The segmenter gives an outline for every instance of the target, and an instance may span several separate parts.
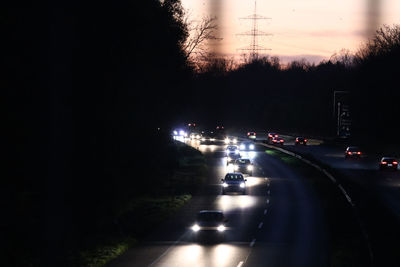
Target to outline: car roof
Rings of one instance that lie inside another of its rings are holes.
[[[230,173],[225,174],[227,175],[244,175],[242,173],[238,172],[234,172]]]
[[[220,210],[202,210],[197,213],[219,213],[223,214],[224,213]]]
[[[391,160],[395,160],[395,158],[393,157],[382,157],[381,161],[382,160],[386,160],[390,159]]]
[[[235,148],[236,150],[237,146],[233,145],[229,145],[228,147],[227,145],[227,149],[230,149]]]
[[[359,147],[357,146],[351,146],[347,147],[347,149],[359,149]]]

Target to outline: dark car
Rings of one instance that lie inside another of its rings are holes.
[[[353,146],[349,146],[351,147],[347,147],[345,151],[345,156],[346,160],[348,158],[360,158],[362,154],[362,153],[359,147]]]
[[[216,210],[202,210],[197,214],[195,223],[191,227],[192,232],[198,237],[205,234],[210,234],[214,237],[221,238],[226,230],[226,224],[228,220],[225,217],[222,211]]]
[[[271,143],[273,144],[280,145],[284,145],[285,140],[283,138],[279,137],[273,137]]]
[[[299,145],[301,144],[303,145],[307,145],[308,140],[306,138],[302,137],[296,137],[295,141],[295,145]]]
[[[255,146],[253,142],[249,141],[245,142],[242,142],[239,147],[240,150],[243,151],[253,151],[255,148]]]
[[[232,154],[240,154],[239,148],[235,145],[228,145],[226,148],[226,156],[228,156]]]
[[[256,132],[248,132],[247,134],[247,138],[251,139],[256,140]]]
[[[384,170],[387,169],[396,171],[398,167],[398,162],[395,158],[391,157],[383,157],[380,162],[379,167],[380,170]]]
[[[243,158],[235,160],[234,165],[234,170],[235,172],[239,172],[244,174],[248,174],[251,176],[253,175],[253,171],[254,167],[250,160],[248,159],[241,159]]]
[[[231,153],[227,155],[227,165],[232,164],[233,164],[236,160],[241,158],[241,155],[239,155],[241,154]]]
[[[200,141],[201,144],[215,144],[217,142],[217,138],[215,132],[211,131],[209,132],[207,132],[203,133],[201,138]]]
[[[279,137],[279,135],[278,134],[273,132],[269,132],[267,135],[268,141],[271,142],[274,137]]]
[[[221,179],[222,183],[222,194],[226,194],[228,192],[239,192],[245,195],[246,191],[246,180],[241,173],[227,173],[224,179]]]

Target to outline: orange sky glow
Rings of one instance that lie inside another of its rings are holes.
[[[266,20],[258,20],[258,30],[272,34],[271,36],[259,37],[258,44],[271,50],[259,52],[267,55],[280,57],[283,62],[304,58],[311,62],[317,63],[323,59],[328,59],[334,54],[345,48],[354,53],[373,31],[383,24],[400,24],[400,0],[395,0],[274,0],[257,0],[257,14],[270,18]],[[251,37],[238,36],[237,34],[251,30],[252,21],[239,19],[254,14],[254,0],[181,0],[183,6],[189,13],[190,19],[199,20],[205,16],[216,16],[219,29],[218,35],[222,40],[215,44],[214,50],[224,55],[237,58],[244,52],[237,49],[249,46]]]

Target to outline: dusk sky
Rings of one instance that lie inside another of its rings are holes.
[[[258,44],[271,50],[262,53],[274,56],[278,56],[285,62],[300,58],[305,58],[313,62],[318,62],[322,59],[326,59],[343,48],[355,52],[366,39],[371,29],[383,24],[400,24],[400,0],[281,0],[277,1],[267,0],[258,0],[257,5],[257,14],[267,17],[272,19],[258,21],[260,31],[272,34],[272,36],[259,37]],[[189,13],[191,19],[199,20],[204,16],[214,16],[218,18],[219,31],[218,36],[224,39],[217,44],[216,50],[225,55],[238,57],[242,52],[237,50],[250,44],[250,37],[236,36],[239,33],[251,30],[252,22],[248,20],[243,20],[239,18],[248,16],[254,13],[254,0],[182,0],[182,4]]]

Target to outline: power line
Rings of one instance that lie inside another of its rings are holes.
[[[250,15],[249,16],[240,18],[241,19],[251,20],[252,22],[252,29],[249,31],[237,34],[239,36],[251,36],[251,42],[249,46],[242,48],[241,48],[237,50],[246,51],[250,51],[250,56],[253,60],[258,58],[258,52],[260,51],[271,50],[271,49],[258,45],[258,36],[269,36],[273,35],[262,31],[258,31],[258,20],[262,20],[271,19],[257,14],[256,4],[256,0],[255,2],[254,9],[254,14]]]

